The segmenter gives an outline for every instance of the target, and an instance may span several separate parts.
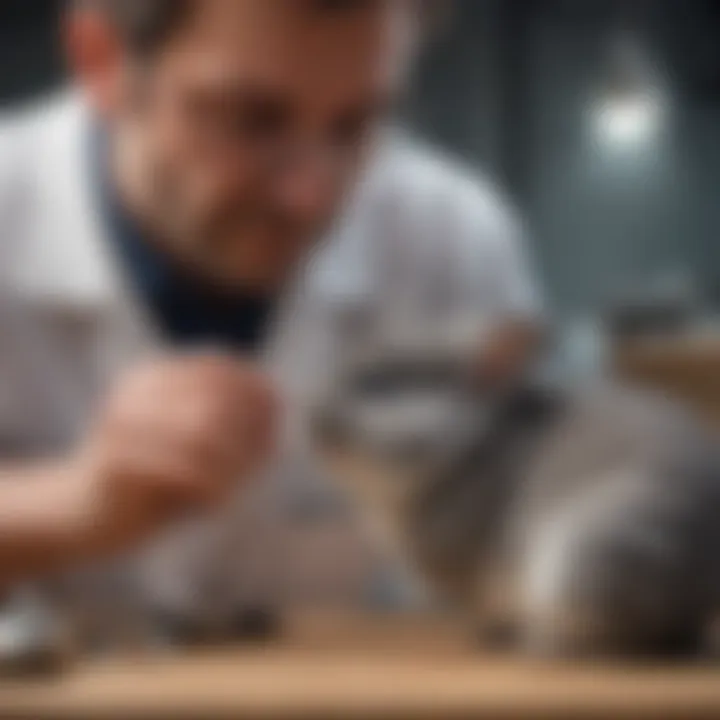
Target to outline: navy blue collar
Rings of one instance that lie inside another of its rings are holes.
[[[246,294],[223,295],[184,272],[148,238],[134,218],[123,206],[113,185],[107,161],[108,155],[104,133],[97,131],[92,139],[90,159],[95,177],[101,214],[109,240],[131,283],[153,318],[159,331],[170,343],[182,346],[193,346],[211,344],[247,352],[257,351],[264,343],[274,310],[274,303],[266,298]]]

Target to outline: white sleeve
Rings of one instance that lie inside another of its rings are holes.
[[[530,258],[525,236],[518,222],[517,227],[499,236],[493,257],[489,258],[489,263],[493,273],[496,309],[498,316],[521,320],[539,320],[543,313],[543,300],[533,263]]]
[[[469,288],[472,301],[482,314],[496,322],[507,320],[541,320],[543,313],[543,300],[527,240],[527,234],[516,214],[497,196],[489,192],[485,193],[478,188],[464,198],[459,222],[464,266],[462,270]]]

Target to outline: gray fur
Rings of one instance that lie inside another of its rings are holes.
[[[575,392],[523,387],[491,403],[472,390],[464,371],[440,372],[417,358],[404,363],[378,355],[371,361],[348,371],[316,413],[318,446],[339,476],[355,476],[353,485],[387,518],[410,561],[434,589],[457,602],[480,627],[509,626],[527,651],[549,655],[653,655],[684,651],[697,646],[715,613],[720,589],[720,455],[715,437],[681,408],[667,399],[605,382]],[[397,410],[410,396],[426,396],[429,415],[434,395],[438,422],[426,422],[426,436]],[[381,428],[382,414],[397,413]],[[361,381],[374,375],[379,385]]]

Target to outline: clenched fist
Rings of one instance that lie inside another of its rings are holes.
[[[138,541],[167,523],[221,502],[241,482],[249,477],[268,461],[275,448],[279,415],[278,403],[270,381],[252,365],[233,359],[210,356],[190,356],[144,366],[124,378],[114,390],[84,446],[71,464],[76,491],[83,499],[85,516],[92,527],[90,535],[99,546],[110,551]]]

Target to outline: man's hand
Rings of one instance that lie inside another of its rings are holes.
[[[0,466],[0,585],[21,581],[128,550],[172,522],[222,502],[234,488],[268,461],[274,449],[278,427],[278,404],[270,381],[258,370],[237,360],[209,357],[190,357],[145,366],[122,379],[108,400],[83,446],[69,458],[55,463]]]
[[[78,505],[91,527],[90,536],[95,544],[110,551],[138,541],[172,520],[222,502],[237,484],[259,469],[270,457],[275,447],[278,422],[278,406],[271,383],[256,369],[239,361],[205,356],[185,358],[147,366],[123,379],[110,398],[86,444],[70,464],[68,482],[74,485]]]

